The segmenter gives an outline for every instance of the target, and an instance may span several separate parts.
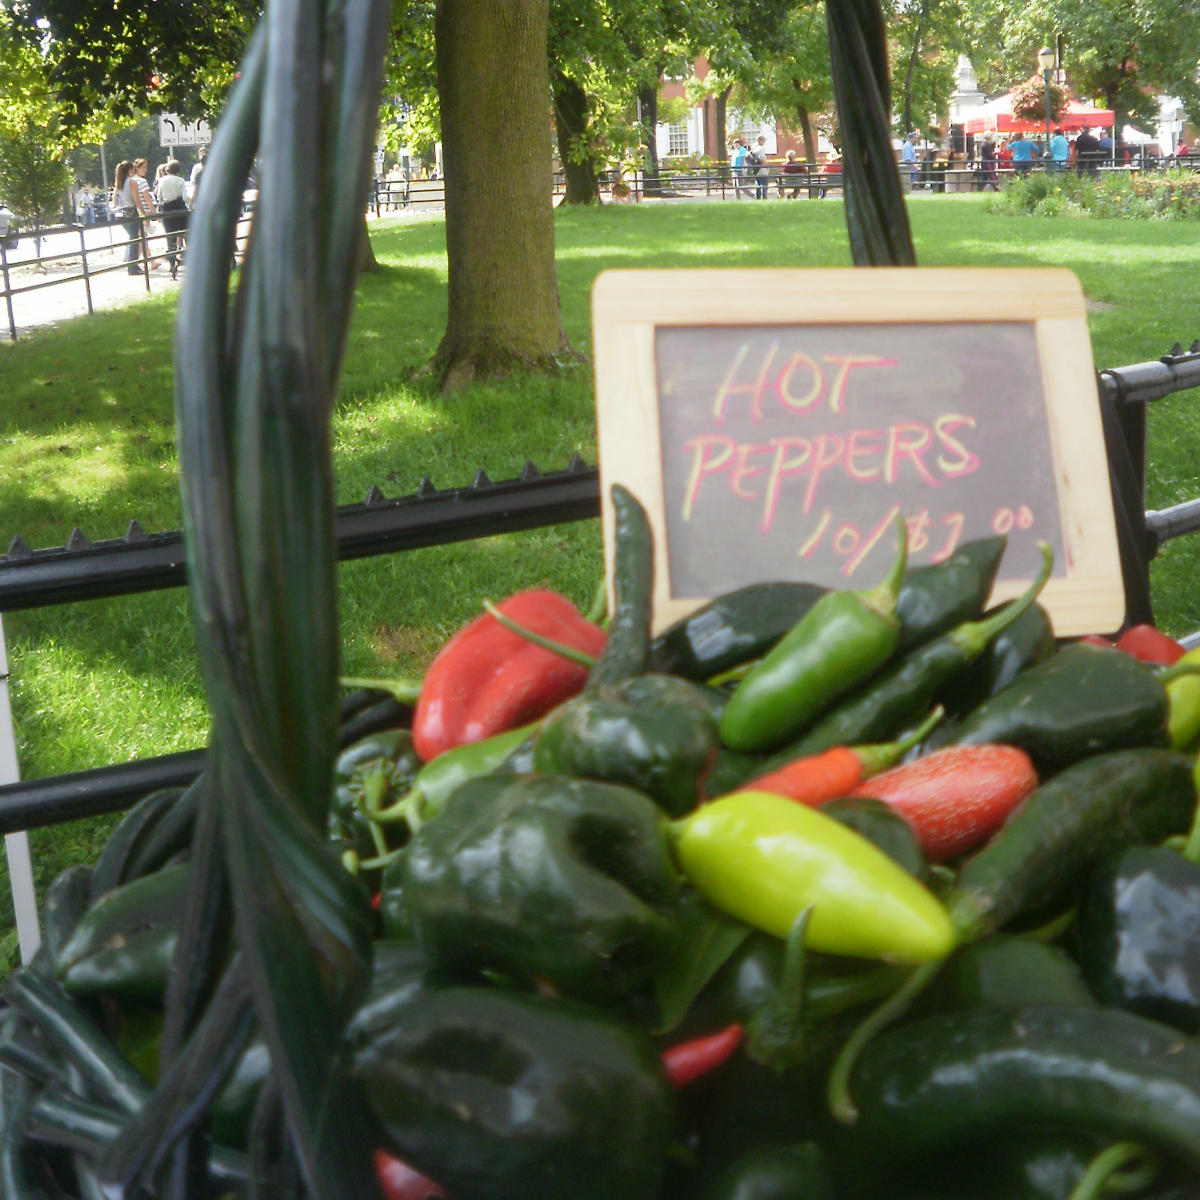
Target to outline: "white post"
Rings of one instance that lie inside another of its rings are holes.
[[[26,832],[6,834],[5,841],[15,916],[22,962],[28,964],[41,942],[31,857]],[[16,783],[19,779],[15,737],[8,691],[8,666],[2,621],[0,623],[0,784]]]

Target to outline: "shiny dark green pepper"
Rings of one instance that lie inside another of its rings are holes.
[[[808,1141],[787,1145],[762,1144],[748,1148],[724,1166],[700,1192],[701,1200],[835,1200],[834,1186],[829,1166],[818,1143]]]
[[[611,687],[594,687],[557,708],[546,720],[534,745],[533,766],[538,773],[570,775],[624,784],[646,793],[673,817],[688,812],[698,804],[701,783],[718,751],[718,726],[710,690],[674,676],[641,675]]]
[[[1099,1000],[1163,1022],[1193,1035],[1200,1033],[1200,866],[1168,847],[1134,847],[1100,862],[1090,874],[1081,894],[1074,931],[1085,976]]]
[[[451,987],[429,990],[395,1022],[358,1045],[354,1057],[355,1071],[382,1131],[384,1147],[456,1195],[479,1200],[508,1200],[521,1194],[549,1200],[655,1200],[674,1123],[674,1098],[650,1040],[626,1025],[580,1006],[496,988]]]
[[[58,955],[58,979],[68,991],[78,995],[105,995],[153,1000],[163,995],[182,920],[189,867],[181,864],[132,881],[104,894],[87,911]]]
[[[900,588],[896,603],[896,614],[901,626],[898,651],[903,652],[962,623],[976,619],[983,612],[1008,541],[1002,535],[964,542],[943,562],[914,568],[908,571]]]
[[[1017,1007],[1028,1004],[1071,1004],[1083,1006],[1095,1003],[1078,965],[1061,947],[1014,935],[997,933],[981,941],[963,946],[954,952],[940,971],[929,999],[938,1012],[971,1011],[981,1008]]]
[[[826,592],[825,588],[809,583],[776,581],[751,584],[716,597],[671,625],[651,641],[650,669],[658,673],[676,675],[696,681],[706,680],[759,657],[771,649]]]
[[[1041,771],[1060,768],[1089,756],[1122,748],[1167,745],[1168,702],[1164,685],[1147,666],[1119,650],[1078,643],[1060,650],[1046,661],[1021,673],[1009,686],[997,693],[945,734],[936,729],[926,743],[930,749],[946,744],[1002,743],[1018,746],[1029,753]]]
[[[1058,648],[1050,616],[1041,604],[1034,604],[992,640],[972,668],[939,693],[939,700],[951,715],[965,715],[1013,682],[1021,672],[1049,658]]]
[[[929,873],[927,860],[917,835],[907,821],[886,802],[868,797],[845,797],[822,805],[823,812],[861,835],[917,879],[927,881]]]
[[[455,791],[440,816],[419,828],[403,860],[402,887],[417,939],[437,965],[448,968],[490,969],[525,979],[546,979],[562,992],[595,1002],[627,995],[639,989],[670,952],[675,926],[672,911],[680,886],[663,833],[660,810],[646,797],[630,788],[564,777],[496,775],[470,781]]]

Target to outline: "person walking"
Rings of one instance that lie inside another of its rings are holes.
[[[176,279],[180,256],[177,252],[183,243],[189,215],[185,195],[187,185],[181,174],[181,165],[178,160],[170,159],[166,164],[156,186],[156,198],[167,240],[167,254],[172,279]]]
[[[985,135],[979,147],[980,175],[981,173],[980,191],[985,190],[990,187],[992,191],[998,191],[997,158],[995,145],[989,133]]]
[[[126,232],[125,261],[129,275],[136,275],[140,273],[137,265],[141,232],[140,210],[139,206],[140,196],[133,185],[133,163],[123,159],[115,167],[112,202],[113,211]]]
[[[770,171],[764,136],[760,134],[756,140],[756,145],[750,151],[747,157],[747,163],[748,169],[752,170],[755,178],[755,199],[765,200],[767,195],[769,175]]]

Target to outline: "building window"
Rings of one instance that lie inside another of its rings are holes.
[[[689,151],[687,124],[686,120],[668,125],[668,140],[667,155],[672,156],[680,156],[687,155]]]
[[[762,131],[761,125],[757,122],[745,119],[737,135],[744,139],[747,145],[753,145]]]

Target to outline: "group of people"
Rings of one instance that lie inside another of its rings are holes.
[[[1010,169],[1017,175],[1028,175],[1036,161],[1044,160],[1047,170],[1063,172],[1073,169],[1081,173],[1097,174],[1100,166],[1114,161],[1114,145],[1110,132],[1103,128],[1098,137],[1085,127],[1072,139],[1068,139],[1061,127],[1056,127],[1046,146],[1030,139],[1021,131],[1011,138],[994,141],[989,133],[976,146],[982,187],[998,188],[998,171]]]
[[[128,235],[125,259],[128,274],[135,275],[142,273],[141,261],[150,269],[156,269],[161,265],[152,259],[146,234],[147,223],[152,218],[161,221],[167,244],[167,259],[172,279],[176,279],[181,260],[190,206],[194,205],[208,150],[201,148],[196,165],[185,180],[180,162],[173,158],[158,166],[153,189],[147,179],[148,164],[145,158],[119,162],[115,170],[112,203],[113,210]]]
[[[759,135],[754,146],[749,146],[744,138],[737,138],[731,150],[731,167],[733,174],[735,199],[741,194],[752,195],[758,199],[765,199],[767,195],[770,172],[768,153],[765,146],[765,136]],[[747,186],[746,180],[753,180],[754,185],[753,190]]]

